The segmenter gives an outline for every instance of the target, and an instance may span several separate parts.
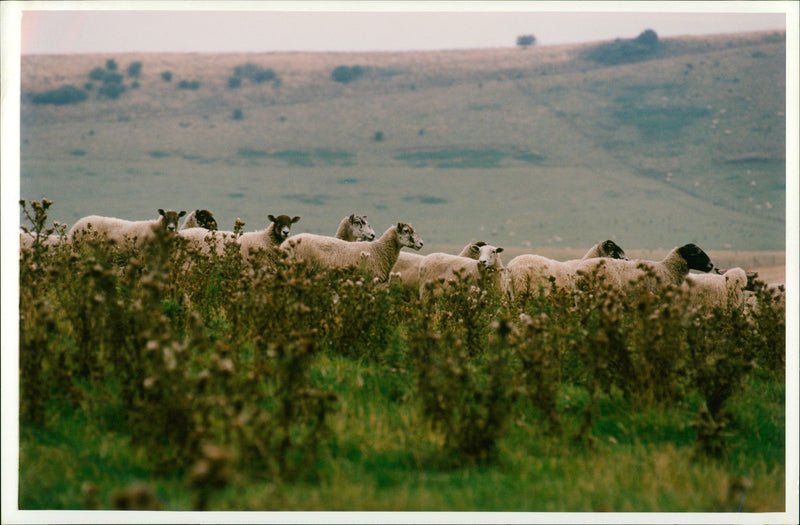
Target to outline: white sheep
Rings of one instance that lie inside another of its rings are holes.
[[[747,284],[747,276],[743,268],[728,268],[723,274],[709,273],[689,273],[681,284],[682,289],[686,292],[693,302],[698,303],[710,308],[733,308],[741,311],[744,306],[744,290]]]
[[[360,267],[382,281],[387,281],[391,268],[395,265],[402,246],[418,250],[422,248],[423,242],[412,226],[406,223],[399,222],[386,230],[380,238],[374,241],[360,241],[350,242],[331,237],[306,233],[302,233],[289,238],[280,245],[281,250],[287,253],[290,261],[304,263],[320,269]]]
[[[217,223],[211,212],[205,209],[195,209],[186,216],[180,230],[199,227],[209,230],[217,230],[218,228]]]
[[[185,215],[185,211],[175,212],[177,211],[158,209],[159,217],[151,220],[133,221],[112,217],[93,215],[82,218],[75,223],[68,233],[68,237],[71,241],[78,235],[84,235],[95,232],[100,237],[120,243],[132,238],[145,239],[154,238],[156,228],[162,228],[171,232],[177,232],[179,219]]]
[[[609,258],[627,260],[624,250],[611,240],[606,240],[596,244],[580,259],[564,261],[558,261],[534,254],[522,254],[512,259],[507,266],[509,281],[509,294],[513,297],[519,297],[527,294],[538,293],[549,294],[551,287],[551,278],[557,289],[573,290],[577,277],[577,269],[582,260],[598,258]]]
[[[233,231],[226,231],[212,230],[201,227],[190,227],[192,228],[182,229],[178,232],[178,235],[188,240],[196,248],[205,253],[210,253],[212,246],[217,255],[222,255],[226,244],[236,241],[236,237]]]
[[[421,299],[428,298],[430,293],[438,294],[458,281],[465,282],[477,287],[482,281],[498,291],[505,292],[505,269],[499,256],[504,250],[500,247],[485,244],[481,246],[474,245],[468,249],[471,253],[477,252],[477,258],[472,258],[442,253],[433,253],[424,257],[419,266],[419,290]],[[443,287],[437,286],[440,281]]]
[[[395,264],[391,272],[391,277],[407,288],[414,290],[419,290],[419,266],[425,256],[415,253],[401,251]],[[480,253],[478,248],[487,244],[482,240],[466,245],[458,255],[462,257],[468,257],[476,260]]]
[[[714,266],[707,254],[695,244],[687,244],[670,251],[665,258],[660,261],[636,260],[625,260],[605,258],[593,258],[580,261],[576,267],[576,271],[587,275],[595,272],[611,286],[623,290],[630,289],[631,284],[643,277],[646,270],[653,275],[654,279],[663,285],[679,286],[691,269],[703,272],[709,272],[713,270]],[[652,292],[658,289],[655,280],[649,280],[646,285]]]
[[[264,230],[243,233],[237,240],[240,245],[242,256],[247,257],[256,251],[264,251],[268,253],[274,252],[288,237],[291,229],[291,225],[298,222],[300,218],[299,216],[291,217],[284,215],[274,216],[269,213],[268,218],[270,222],[269,226]]]
[[[375,239],[376,235],[374,230],[366,220],[366,216],[352,214],[343,218],[338,226],[335,236],[336,238],[351,242],[356,241],[371,241]]]
[[[37,240],[37,238],[42,246],[57,246],[62,240],[62,236],[57,234],[43,235],[39,235],[35,232],[20,232],[20,250],[32,250]]]

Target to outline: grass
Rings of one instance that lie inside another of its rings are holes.
[[[158,208],[209,208],[223,225],[241,217],[249,225],[263,222],[263,205],[276,205],[274,188],[287,195],[332,195],[334,199],[285,212],[302,216],[305,232],[328,232],[333,217],[366,212],[379,230],[399,220],[410,221],[427,236],[426,244],[460,244],[483,235],[506,247],[586,247],[611,236],[623,246],[665,250],[693,240],[707,249],[782,250],[785,242],[785,86],[785,45],[782,34],[756,33],[666,40],[656,59],[612,68],[580,59],[581,46],[536,47],[521,53],[514,49],[378,54],[276,54],[246,59],[269,65],[281,79],[281,86],[245,82],[235,91],[226,86],[233,68],[246,62],[241,55],[127,55],[117,60],[143,63],[140,89],[127,91],[114,101],[94,99],[57,108],[22,102],[22,197],[60,196],[53,218],[69,223],[105,207],[104,214],[145,219]],[[22,65],[22,92],[51,90],[57,74],[67,83],[81,85],[99,57],[25,56]],[[358,64],[374,73],[345,86],[329,79],[332,69],[343,64]],[[159,77],[159,71],[172,71],[176,79],[201,79],[199,90],[179,90]],[[433,214],[424,202],[401,200],[407,195],[429,195],[448,199]],[[85,196],[101,177],[104,197],[87,202]],[[165,179],[154,172],[165,174],[182,189],[164,197]],[[99,174],[94,179],[57,176],[78,169]],[[247,117],[237,122],[229,117],[237,107]],[[134,165],[139,172],[136,178],[120,176]],[[229,198],[244,191],[247,186],[249,198]],[[373,141],[376,130],[383,131],[383,141]],[[742,162],[741,158],[760,158],[767,162]],[[491,195],[491,199],[476,202],[475,195]],[[357,178],[359,185],[337,183]],[[63,154],[81,150],[88,155]]]
[[[20,266],[20,504],[22,509],[118,508],[121,493],[138,485],[151,492],[150,504],[166,510],[398,510],[411,511],[630,512],[781,512],[785,490],[785,382],[779,335],[785,328],[785,312],[765,306],[747,323],[738,312],[694,310],[677,290],[665,289],[626,302],[615,290],[585,281],[575,294],[505,300],[488,289],[474,290],[461,285],[434,301],[421,301],[398,285],[384,286],[357,270],[321,272],[256,255],[251,268],[235,246],[222,256],[203,256],[172,236],[162,234],[146,242],[114,247],[87,238],[53,248],[39,247],[22,252]],[[52,203],[46,201],[22,207],[34,230],[49,233],[46,213]],[[658,368],[658,381],[652,381],[653,364],[669,357],[670,368]]]

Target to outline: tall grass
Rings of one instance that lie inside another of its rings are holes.
[[[115,245],[90,235],[52,246],[37,244],[20,254],[20,321],[21,507],[26,508],[111,508],[142,501],[166,509],[581,510],[694,510],[782,510],[784,327],[782,306],[762,298],[757,312],[710,310],[689,303],[678,289],[666,287],[625,296],[588,274],[575,294],[534,295],[512,301],[490,288],[461,285],[423,302],[397,284],[380,283],[354,269],[319,272],[264,253],[243,261],[235,244],[207,255],[172,235]],[[22,204],[36,231],[46,231],[48,203]],[[641,468],[643,476],[661,476],[659,482],[630,483],[624,473]],[[724,492],[734,486],[750,486],[748,497]],[[146,489],[126,487],[135,480],[150,482]]]

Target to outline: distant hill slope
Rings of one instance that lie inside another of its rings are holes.
[[[156,208],[210,208],[228,230],[238,216],[252,229],[264,227],[268,212],[303,216],[297,230],[332,234],[339,219],[350,212],[366,213],[378,231],[399,220],[411,221],[430,244],[457,244],[478,238],[510,246],[589,246],[601,238],[614,238],[623,246],[657,249],[694,241],[710,249],[783,250],[785,235],[785,34],[770,32],[662,40],[653,53],[634,63],[607,65],[591,60],[587,54],[601,44],[460,51],[392,53],[328,53],[24,56],[22,62],[22,198],[53,198],[53,218],[69,223],[86,214],[101,213],[136,218],[155,216]],[[66,106],[34,103],[34,95],[67,85],[87,90],[87,100]],[[116,99],[101,95],[111,59],[125,89]],[[129,76],[129,66],[141,62],[139,76]]]

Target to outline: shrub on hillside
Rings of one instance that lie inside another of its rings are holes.
[[[367,71],[362,66],[357,65],[353,66],[339,66],[334,69],[331,75],[332,80],[342,83],[348,83],[362,76]]]
[[[260,83],[278,80],[278,76],[275,71],[270,68],[264,68],[252,63],[247,63],[235,67],[233,78],[246,79],[256,83]],[[229,86],[232,87],[239,87],[237,86]]]
[[[98,90],[98,94],[103,97],[110,99],[117,99],[121,94],[125,92],[126,88],[123,84],[116,82],[112,82],[108,83],[104,83]]]
[[[242,81],[241,77],[235,76],[233,76],[228,78],[228,87],[232,89],[238,88],[241,87]]]
[[[135,61],[130,64],[127,69],[127,73],[128,77],[134,78],[138,78],[140,76],[142,68],[142,61]]]
[[[659,50],[660,46],[657,35],[653,30],[646,30],[634,39],[618,39],[612,42],[601,44],[590,49],[586,54],[586,58],[595,62],[607,65],[615,65],[619,64],[637,62],[649,59]]]
[[[516,42],[519,47],[525,48],[532,45],[535,45],[536,39],[534,35],[522,35],[518,36]]]
[[[178,84],[178,89],[191,90],[197,90],[200,86],[200,82],[196,80],[190,81],[185,80],[181,80]]]
[[[110,71],[116,71],[118,68],[116,61],[114,59],[110,59],[106,61],[106,68]]]
[[[56,89],[33,94],[31,101],[38,105],[42,104],[65,105],[80,103],[88,98],[88,92],[72,85],[65,85]]]
[[[172,73],[169,71],[165,71],[161,73],[161,75],[162,79],[166,82],[171,82],[172,78]]]
[[[101,67],[96,67],[91,70],[89,74],[89,78],[92,80],[98,81],[102,81],[106,73],[105,69]]]

